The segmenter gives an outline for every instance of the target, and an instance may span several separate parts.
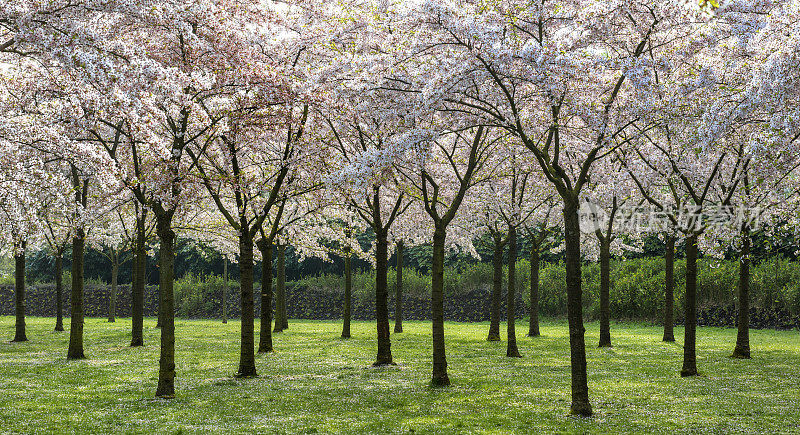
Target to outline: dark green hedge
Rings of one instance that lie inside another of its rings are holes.
[[[800,326],[800,264],[786,260],[772,259],[754,265],[752,271],[751,300],[754,327],[770,327],[787,328]],[[664,295],[664,262],[657,257],[612,262],[611,314],[614,319],[642,319],[656,321],[661,317]],[[734,326],[739,264],[734,261],[722,261],[706,258],[699,263],[699,324]],[[481,263],[464,267],[459,273],[449,268],[445,276],[446,319],[462,321],[488,321],[489,300],[491,281],[491,265]],[[293,318],[340,319],[343,304],[342,277],[329,274],[290,282],[287,286],[289,316]],[[199,318],[221,317],[221,279],[214,276],[200,279],[190,275],[175,283],[176,314],[180,317]],[[542,266],[540,292],[540,312],[546,316],[564,316],[566,312],[565,274],[563,263],[547,263]],[[404,310],[407,319],[429,319],[429,277],[408,268],[404,273]],[[353,318],[358,319],[374,319],[374,272],[354,273]],[[29,286],[26,302],[28,315],[54,316],[54,285]],[[585,315],[590,319],[598,317],[599,267],[595,264],[585,264],[583,270]],[[86,290],[86,312],[88,316],[107,316],[108,286],[88,284]],[[525,317],[528,312],[529,262],[521,259],[518,264],[518,314]],[[676,319],[682,321],[685,261],[676,260]],[[122,284],[118,289],[117,316],[128,317],[130,310],[130,287]],[[0,314],[13,315],[13,286],[0,286]],[[236,282],[231,282],[228,300],[230,318],[239,316],[239,290]],[[157,288],[153,286],[147,288],[145,310],[147,316],[155,316],[157,311]],[[69,306],[69,290],[65,289],[65,315]],[[389,272],[389,286],[394,289],[394,273]],[[394,306],[390,290],[390,312]],[[260,313],[259,301],[256,297],[256,311]],[[256,295],[261,292],[256,284]]]

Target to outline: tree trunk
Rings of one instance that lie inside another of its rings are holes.
[[[490,326],[487,341],[500,341],[499,329],[500,317],[500,304],[502,288],[502,279],[503,267],[502,262],[503,258],[503,247],[504,245],[499,237],[494,237],[493,266],[493,281],[490,320]]]
[[[26,242],[14,246],[15,250],[14,256],[15,262],[15,314],[16,318],[15,323],[15,335],[12,342],[23,342],[28,340],[26,334],[25,309],[25,266],[26,260],[25,256]]]
[[[275,311],[276,311],[274,332],[281,332],[288,327],[288,322],[286,318],[286,304],[285,281],[285,245],[278,245],[277,272],[276,298]]]
[[[174,250],[175,234],[171,227],[172,214],[162,214],[158,216],[157,229],[160,244],[159,249],[159,309],[161,321],[161,336],[159,366],[159,376],[156,397],[175,398],[175,387],[174,383],[175,373],[175,337],[174,314],[174,296],[173,292],[174,276]]]
[[[81,359],[85,358],[83,344],[84,309],[83,305],[84,289],[84,268],[85,234],[83,229],[78,229],[72,243],[72,268],[71,273],[72,277],[71,300],[71,324],[69,345],[67,355],[67,359]]]
[[[56,322],[55,331],[64,331],[63,324],[63,279],[62,275],[63,263],[63,251],[57,250],[55,258],[55,272],[56,294]]]
[[[236,374],[237,377],[253,377],[257,376],[255,364],[254,317],[254,300],[253,287],[254,283],[253,244],[253,239],[248,230],[242,227],[239,238],[239,260],[241,303],[241,328],[239,368]]]
[[[281,296],[281,329],[284,330],[288,329],[287,301],[286,286],[286,274],[285,270],[286,250],[286,244],[281,244],[278,248],[278,255],[277,286],[279,289]]]
[[[115,322],[117,297],[118,283],[119,262],[119,258],[116,252],[113,255],[112,264],[111,291],[110,292],[109,303],[108,322]]]
[[[697,243],[698,235],[692,235],[686,239],[686,279],[685,302],[685,329],[684,352],[683,366],[681,372],[681,376],[685,377],[690,376],[696,376],[698,373],[696,365],[696,326],[697,322],[696,311],[697,267]]]
[[[585,351],[585,329],[583,324],[582,307],[580,240],[581,235],[579,226],[578,199],[566,199],[564,208],[566,267],[567,298],[568,318],[570,338],[571,374],[571,391],[572,395],[571,414],[583,416],[592,416],[592,409],[588,396],[587,367]]]
[[[276,296],[275,311],[275,326],[273,332],[283,332],[283,319],[282,317],[285,313],[284,307],[285,303],[285,295],[284,291],[285,289],[281,284],[280,280],[281,272],[281,255],[282,245],[277,245],[278,249],[277,268],[277,282],[275,296]]]
[[[665,263],[665,298],[664,321],[664,330],[663,341],[668,342],[675,342],[673,327],[674,329],[674,270],[675,238],[676,237],[669,235],[666,242]]]
[[[517,251],[516,229],[512,225],[509,229],[508,240],[509,249],[508,268],[507,315],[507,357],[521,357],[516,343],[515,324],[515,319],[516,315],[515,310],[516,295],[515,290],[515,270]]]
[[[130,346],[134,347],[139,346],[143,346],[143,329],[144,301],[147,254],[146,251],[146,212],[143,212],[141,216],[137,215],[136,230],[136,237],[134,251],[134,256],[132,266],[133,272],[131,294],[131,306],[132,328],[131,341]]]
[[[376,235],[376,285],[375,289],[376,293],[376,321],[378,348],[376,360],[372,366],[380,366],[393,364],[393,360],[391,352],[391,344],[389,334],[388,297],[388,284],[387,280],[388,266],[388,242],[386,233],[379,231]]]
[[[600,285],[600,330],[599,347],[612,347],[610,335],[610,237],[605,237],[600,240],[600,270],[601,274]]]
[[[271,330],[272,318],[272,244],[267,242],[265,239],[259,239],[258,246],[262,256],[262,275],[260,332],[258,353],[273,352],[272,334]]]
[[[228,263],[227,258],[224,258],[223,265],[223,282],[221,299],[222,305],[222,323],[227,325],[227,305],[228,283]]]
[[[431,300],[432,331],[433,353],[433,372],[431,385],[436,387],[449,386],[450,382],[447,372],[447,364],[445,350],[444,325],[443,293],[444,277],[444,254],[446,234],[445,229],[437,224],[434,232],[433,241],[433,250],[431,266],[431,281],[432,285]]]
[[[341,337],[346,339],[351,337],[351,321],[352,299],[352,282],[351,255],[348,249],[345,255],[344,261],[345,275],[344,301],[343,320],[343,327]]]
[[[403,319],[402,300],[403,301],[402,295],[403,291],[403,250],[404,246],[402,241],[397,243],[396,250],[396,286],[395,309],[395,318],[394,333],[403,333],[402,321]]]
[[[540,256],[538,248],[535,246],[531,248],[530,261],[530,316],[528,337],[536,337],[540,336],[539,325],[539,312],[538,308],[539,290],[539,278]]]
[[[750,359],[749,332],[749,298],[750,276],[750,256],[751,240],[749,228],[743,228],[742,233],[742,243],[739,275],[739,292],[738,296],[739,304],[739,310],[737,320],[737,326],[738,330],[736,346],[731,357],[737,358]]]

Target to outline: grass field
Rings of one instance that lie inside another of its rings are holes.
[[[598,324],[587,324],[590,395],[596,415],[591,419],[568,417],[570,382],[566,322],[545,321],[540,338],[517,337],[523,359],[505,358],[505,342],[485,342],[488,325],[447,323],[448,363],[453,386],[446,389],[428,389],[431,347],[428,322],[407,322],[404,333],[392,335],[392,351],[399,366],[379,369],[368,368],[375,354],[374,324],[355,321],[352,340],[341,341],[339,322],[291,321],[289,331],[274,335],[276,353],[257,357],[258,379],[232,379],[238,360],[239,322],[177,320],[177,398],[169,401],[153,399],[157,379],[158,333],[153,319],[146,320],[146,347],[129,349],[129,318],[110,324],[102,319],[86,319],[86,361],[66,361],[67,333],[51,332],[54,319],[29,318],[27,343],[7,343],[13,335],[13,317],[0,317],[0,433],[108,433],[131,432],[170,433],[435,433],[665,433],[683,431],[710,433],[800,433],[800,334],[796,331],[751,331],[753,360],[727,359],[735,341],[734,329],[702,328],[698,330],[698,365],[703,377],[680,379],[682,329],[676,329],[677,344],[661,343],[661,328],[634,324],[612,324],[613,349],[596,349]]]

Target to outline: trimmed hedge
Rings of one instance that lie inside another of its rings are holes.
[[[773,258],[753,266],[751,270],[751,315],[753,327],[778,328],[800,328],[800,265],[787,260]],[[658,257],[612,262],[611,316],[615,319],[629,319],[659,321],[662,315],[664,292],[664,261]],[[704,257],[698,264],[698,323],[702,325],[735,326],[738,267],[737,261],[721,261]],[[448,270],[445,276],[445,318],[457,321],[487,321],[489,317],[491,278],[491,264],[478,263],[460,271]],[[288,315],[293,318],[324,319],[340,319],[343,303],[342,276],[322,275],[287,283]],[[187,276],[175,283],[176,316],[188,318],[219,318],[222,313],[221,302],[222,280],[218,277]],[[540,311],[542,315],[560,317],[566,315],[566,295],[564,263],[546,263],[541,266]],[[429,277],[407,268],[404,272],[404,312],[407,319],[414,320],[430,319]],[[353,318],[363,320],[374,319],[374,270],[353,274]],[[26,310],[29,315],[50,316],[55,315],[54,284],[32,285],[27,289]],[[599,306],[599,268],[597,264],[585,264],[583,268],[584,311],[588,319],[598,318]],[[106,316],[109,286],[87,283],[85,297],[87,316]],[[518,275],[517,301],[519,317],[525,317],[528,312],[529,262],[521,259],[517,265]],[[677,321],[682,323],[685,261],[675,260],[675,312]],[[117,316],[130,316],[130,285],[120,285],[117,303]],[[240,314],[239,283],[229,282],[228,315],[235,318]],[[0,286],[0,314],[13,315],[13,286]],[[157,312],[157,287],[151,286],[146,289],[145,314],[154,317]],[[390,311],[394,309],[393,293],[395,273],[389,272]],[[260,315],[260,287],[256,285],[256,316]],[[69,310],[69,288],[64,289],[65,316]],[[501,301],[505,310],[505,293]]]

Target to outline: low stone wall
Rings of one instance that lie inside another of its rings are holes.
[[[341,319],[343,310],[344,294],[320,289],[301,288],[287,284],[287,315],[291,318],[322,320]],[[482,289],[445,299],[445,320],[475,322],[489,321],[490,295],[488,289]],[[176,314],[181,317],[194,318],[222,318],[221,291],[217,290],[196,298],[176,299]],[[28,286],[26,290],[26,315],[53,317],[56,309],[54,284]],[[85,315],[89,317],[107,317],[110,286],[99,286],[87,285],[84,294]],[[408,320],[430,320],[430,298],[409,295],[404,297],[403,304],[404,318]],[[375,318],[374,307],[374,298],[363,300],[354,297],[352,301],[352,318],[356,320],[371,320]],[[119,285],[118,289],[116,315],[120,317],[130,317],[130,285]],[[0,315],[14,315],[14,301],[13,286],[0,286]],[[145,294],[144,316],[153,317],[157,315],[158,303],[158,291],[156,286],[147,286]],[[229,289],[228,300],[228,317],[235,318],[240,316],[240,297],[238,286]],[[528,314],[527,303],[520,294],[517,299],[517,314],[520,319]],[[69,316],[70,292],[68,287],[63,290],[64,315]],[[260,287],[256,284],[255,315],[260,317]],[[394,297],[390,295],[389,302],[390,316],[394,311]],[[501,312],[505,311],[505,295],[502,296]]]
[[[302,288],[291,284],[287,285],[287,313],[290,318],[320,320],[341,319],[345,297],[341,293],[324,289]],[[446,320],[465,322],[489,321],[490,299],[490,289],[478,289],[445,299],[444,314]],[[176,298],[176,313],[179,317],[192,318],[222,318],[221,290],[206,290],[207,294],[190,293],[185,298]],[[800,329],[800,317],[786,310],[776,309],[752,308],[750,315],[750,326],[755,329]],[[32,316],[54,317],[56,308],[54,284],[28,286],[26,294],[26,314]],[[735,305],[706,305],[698,308],[698,326],[736,327],[737,310]],[[87,285],[85,289],[85,315],[89,317],[107,317],[110,286]],[[409,295],[404,297],[403,306],[404,320],[430,320],[430,300],[426,297]],[[375,319],[374,296],[369,299],[352,298],[352,318],[356,320],[371,320]],[[130,285],[119,285],[118,290],[116,316],[121,317],[130,317]],[[0,315],[14,315],[14,301],[13,286],[0,286]],[[147,286],[145,294],[144,316],[156,317],[158,308],[158,291],[156,286]],[[233,319],[240,316],[240,296],[238,286],[234,285],[229,289],[228,302],[228,316]],[[527,299],[517,295],[517,316],[521,318],[528,315]],[[64,288],[64,316],[68,316],[70,295],[69,288]],[[256,284],[255,313],[260,318],[260,287]],[[676,319],[678,324],[683,324],[683,312],[676,306]],[[390,317],[394,311],[394,299],[392,294],[389,299]],[[501,313],[506,312],[506,295],[502,294]]]

